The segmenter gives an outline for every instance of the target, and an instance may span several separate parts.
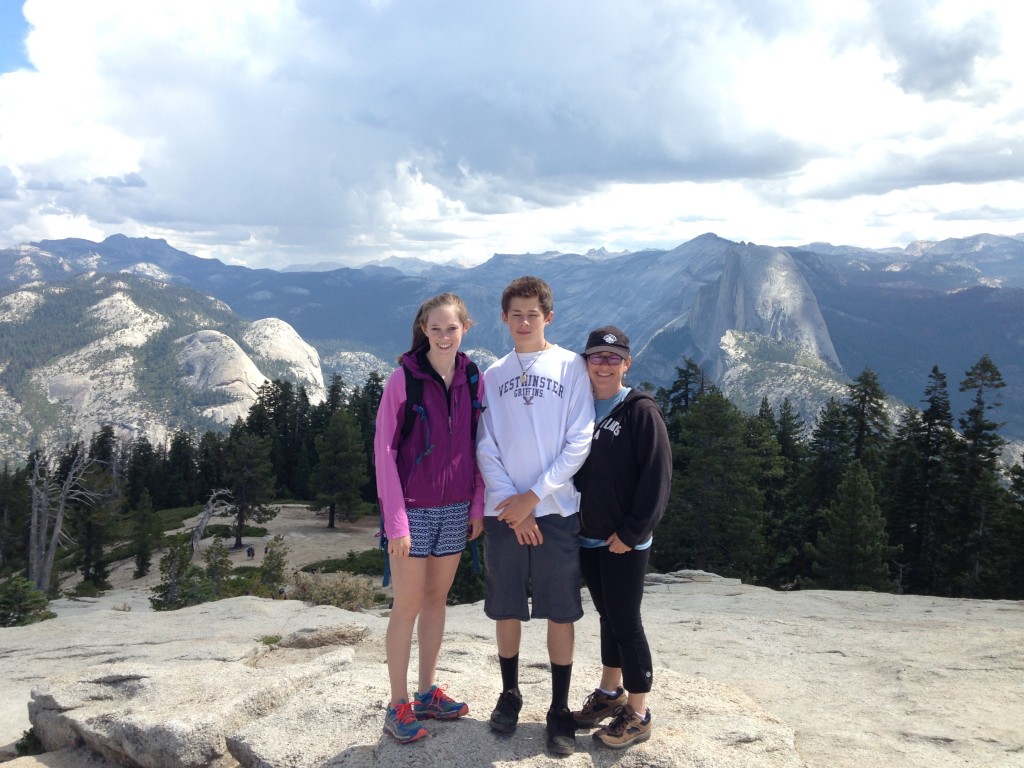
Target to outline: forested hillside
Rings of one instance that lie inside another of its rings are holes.
[[[1020,599],[1024,592],[1024,468],[1001,464],[999,423],[1001,372],[986,356],[950,384],[945,373],[933,367],[920,410],[911,408],[892,419],[878,375],[866,368],[849,386],[845,397],[829,401],[812,425],[805,425],[787,401],[776,411],[765,401],[754,416],[741,411],[711,385],[691,359],[678,369],[676,381],[656,393],[667,420],[675,459],[671,506],[655,537],[650,564],[661,573],[692,567],[776,588],[864,589],[948,596]],[[334,515],[376,514],[371,452],[375,414],[384,382],[375,374],[360,386],[349,389],[335,376],[324,402],[312,407],[303,389],[277,380],[264,385],[254,406],[229,432],[177,432],[166,449],[143,438],[120,444],[108,428],[54,455],[33,454],[25,467],[5,466],[0,477],[0,568],[5,576],[30,573],[38,585],[56,589],[60,574],[43,573],[30,556],[30,542],[62,541],[55,568],[76,570],[97,590],[105,587],[106,563],[134,555],[139,572],[148,570],[158,540],[152,518],[159,510],[201,504],[219,489],[227,501],[237,545],[247,520],[279,499],[301,499]],[[950,386],[970,396],[971,407],[957,416],[950,407]],[[61,532],[55,533],[58,506],[62,511]]]

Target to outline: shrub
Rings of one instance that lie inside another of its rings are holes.
[[[333,558],[308,564],[301,568],[302,572],[313,573],[335,573],[342,572],[359,575],[383,576],[384,570],[384,555],[379,548],[359,552],[349,551],[344,558]]]
[[[33,727],[23,732],[22,736],[15,744],[15,753],[18,757],[42,754],[46,751],[35,732]]]
[[[228,539],[233,541],[236,533],[234,525],[217,523],[208,525],[204,530],[202,538],[218,537]],[[243,537],[256,538],[266,536],[268,532],[264,527],[245,525],[243,528]]]
[[[297,599],[315,605],[329,605],[351,611],[357,611],[372,607],[379,602],[382,596],[377,590],[373,580],[366,576],[343,573],[327,576],[298,572],[294,573],[294,586],[287,591],[288,599]]]
[[[76,585],[70,592],[70,595],[76,597],[96,597],[104,593],[106,588],[91,581],[83,580]]]
[[[54,617],[54,613],[46,609],[48,602],[46,595],[40,591],[35,589],[27,579],[21,576],[13,576],[0,582],[0,626],[7,627],[26,625]]]

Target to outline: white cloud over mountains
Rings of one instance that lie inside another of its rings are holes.
[[[1024,50],[1012,39],[1024,12],[1013,0],[870,2],[750,0],[621,3],[602,0],[516,3],[294,0],[253,0],[249,2],[28,0],[24,5],[29,67],[0,75],[0,245],[70,236],[98,239],[115,232],[163,238],[183,250],[259,267],[329,260],[353,262],[396,255],[479,262],[495,252],[671,247],[708,230],[733,239],[780,244],[825,240],[869,246],[902,245],[912,239],[1024,231]]]

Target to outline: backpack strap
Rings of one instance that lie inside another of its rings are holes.
[[[417,419],[424,424],[426,449],[416,457],[417,465],[424,455],[429,455],[432,448],[430,437],[430,431],[425,408],[423,404],[423,381],[415,376],[403,362],[401,366],[405,374],[406,396],[405,409],[401,432],[402,441],[408,438],[411,433]]]
[[[466,375],[470,393],[472,413],[471,416],[471,438],[475,444],[476,439],[478,422],[483,409],[479,396],[479,371],[478,366],[471,360],[467,363],[466,370]]]

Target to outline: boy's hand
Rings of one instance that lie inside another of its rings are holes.
[[[527,545],[538,546],[543,543],[543,538],[535,519],[531,514],[524,522],[514,528],[519,545]]]
[[[532,490],[527,492],[514,495],[500,502],[495,508],[499,511],[498,519],[513,528],[518,528],[523,521],[529,517],[540,500]]]

